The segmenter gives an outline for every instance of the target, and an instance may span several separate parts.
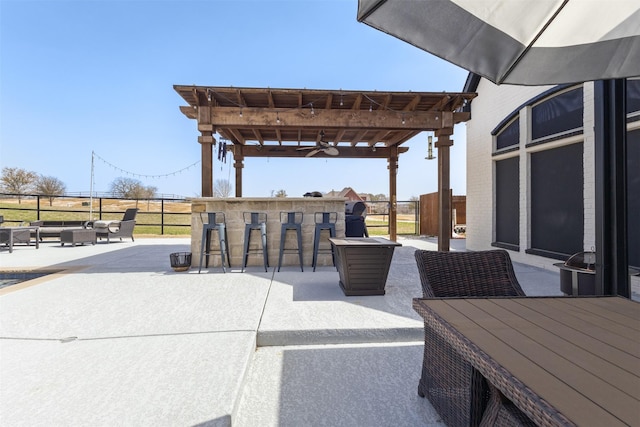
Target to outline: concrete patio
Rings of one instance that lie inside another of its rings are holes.
[[[0,425],[15,426],[229,426],[417,426],[444,426],[428,401],[416,396],[422,361],[423,323],[411,307],[411,299],[422,295],[413,253],[416,248],[436,249],[436,241],[420,238],[401,238],[402,247],[396,248],[384,296],[345,297],[338,285],[338,272],[332,267],[306,268],[304,273],[294,266],[265,272],[260,267],[234,268],[225,274],[217,268],[176,273],[169,266],[169,253],[189,250],[189,238],[141,238],[134,241],[72,247],[53,242],[34,247],[17,246],[12,254],[0,252],[2,270],[44,268],[64,271],[0,290]],[[559,272],[514,264],[520,282],[527,295],[559,295]],[[455,250],[464,250],[464,239],[451,241]]]

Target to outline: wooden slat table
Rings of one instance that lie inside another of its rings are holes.
[[[425,319],[425,327],[433,330],[448,343],[508,399],[538,425],[620,426],[625,425],[640,426],[640,303],[619,297],[509,297],[505,298],[470,298],[414,299],[413,308]]]

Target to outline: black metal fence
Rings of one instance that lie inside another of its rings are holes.
[[[121,219],[124,212],[127,208],[139,208],[136,220],[136,233],[141,234],[150,234],[189,235],[191,222],[191,203],[185,199],[178,199],[156,198],[135,200],[110,197],[69,196],[59,196],[53,197],[38,195],[23,195],[0,193],[0,213],[6,223],[16,223],[20,224],[38,220],[68,220],[78,221]]]
[[[0,193],[0,214],[6,223],[20,224],[38,220],[96,220],[121,219],[125,209],[135,207],[139,209],[136,219],[136,234],[190,235],[191,205],[189,200],[182,198],[125,199],[101,195],[97,197],[74,195],[57,196],[52,198],[41,195],[24,195]],[[419,235],[419,201],[399,201],[397,205],[397,214],[396,227],[398,235]],[[389,234],[389,201],[367,201],[366,225],[371,235],[382,235]]]

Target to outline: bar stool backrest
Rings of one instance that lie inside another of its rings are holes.
[[[317,224],[330,224],[328,223],[334,224],[337,222],[337,218],[338,216],[337,212],[316,212],[314,216],[315,222]]]
[[[264,212],[243,212],[243,217],[245,224],[249,224],[256,225],[267,222],[267,214]]]
[[[280,212],[280,219],[281,223],[296,224],[301,224],[303,220],[303,212]]]
[[[225,216],[224,212],[200,212],[200,218],[203,224],[211,225],[222,224],[226,223]]]

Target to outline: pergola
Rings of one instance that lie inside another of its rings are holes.
[[[234,156],[236,197],[242,197],[242,171],[246,157],[288,157],[305,158],[311,150],[299,148],[318,146],[323,140],[339,150],[339,158],[384,158],[388,160],[390,205],[389,212],[390,238],[396,240],[396,178],[399,155],[409,149],[401,145],[421,132],[431,131],[436,138],[438,166],[439,220],[439,250],[448,250],[451,236],[450,159],[449,154],[454,125],[470,119],[470,113],[461,110],[476,94],[472,93],[420,92],[397,92],[223,87],[186,85],[173,85],[175,89],[188,104],[179,108],[188,118],[197,120],[202,157],[202,197],[213,197],[213,148],[216,143],[215,133],[231,142],[227,148]],[[321,150],[314,157],[330,157]]]

